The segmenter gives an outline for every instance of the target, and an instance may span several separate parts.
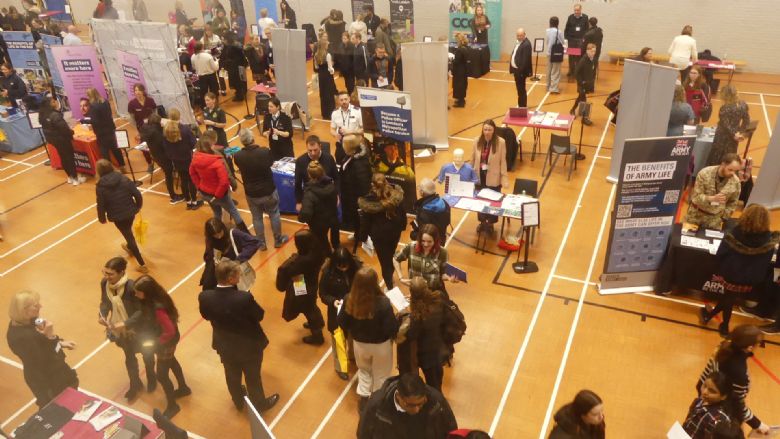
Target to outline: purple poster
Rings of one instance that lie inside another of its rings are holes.
[[[79,104],[79,100],[86,97],[86,89],[95,88],[106,99],[107,95],[102,79],[101,66],[98,61],[94,46],[88,45],[80,45],[78,46],[52,46],[51,50],[64,87],[66,98],[64,104],[72,111],[74,119],[79,119],[83,117]]]
[[[145,85],[143,70],[138,55],[131,53],[118,50],[117,49],[116,54],[117,61],[120,67],[125,86],[125,89],[127,93],[128,101],[134,99],[134,86],[139,83]]]

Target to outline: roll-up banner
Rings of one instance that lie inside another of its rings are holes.
[[[30,91],[43,91],[46,82],[44,69],[41,63],[39,55],[35,47],[32,34],[29,32],[9,31],[11,32],[3,32],[3,37],[7,46],[8,55],[13,66],[18,75],[22,78]]]
[[[752,191],[747,204],[757,203],[761,204],[770,209],[776,209],[780,208],[780,166],[776,165],[780,160],[780,132],[777,127],[780,127],[780,115],[778,115],[774,127],[773,133],[766,150],[762,163],[767,164],[775,163],[775,165],[766,166],[762,166],[755,182],[755,186]]]
[[[412,112],[414,130],[413,135],[413,142],[417,144],[432,145],[438,150],[447,149],[449,144],[448,115],[442,108],[446,108],[449,94],[447,78],[448,59],[446,42],[431,42],[429,43],[404,43],[402,47],[404,60],[403,67],[404,76],[408,78],[419,78],[414,81],[407,81],[404,85],[405,91],[415,97]]]
[[[412,145],[412,96],[407,92],[359,87],[357,87],[362,116],[364,132],[374,134],[373,147],[371,154],[371,161],[374,172],[384,173],[389,181],[402,187],[404,192],[404,207],[407,212],[412,211],[416,196],[416,186]]]
[[[276,96],[283,102],[295,102],[308,113],[309,108],[306,60],[306,31],[298,29],[290,29],[272,28],[273,54],[276,83],[278,91]]]
[[[122,74],[127,99],[130,100],[134,98],[134,88],[137,83],[146,86],[143,71],[139,57],[135,54],[118,50],[116,52],[117,62],[119,63]]]
[[[485,14],[490,22],[490,27],[488,30],[488,45],[490,50],[491,60],[500,60],[501,51],[501,31],[502,13],[503,7],[502,0],[483,0],[479,2],[468,0],[450,0],[449,12],[450,26],[450,41],[454,41],[454,35],[457,33],[473,34],[471,23],[475,14],[474,10],[477,4],[483,5]]]
[[[600,294],[613,294],[652,291],[656,273],[661,263],[668,244],[690,160],[695,136],[635,139],[626,139],[624,146],[607,250],[604,270],[599,289]]]
[[[414,41],[414,19],[413,0],[389,0],[390,12],[390,18],[393,40],[397,43],[411,42]]]
[[[48,67],[48,71],[55,88],[61,88],[63,85],[62,81],[59,75],[59,71],[56,67],[56,63],[51,50],[52,47],[62,45],[62,40],[58,37],[45,34],[41,34],[41,40],[43,43],[44,51]]]
[[[80,45],[76,46],[53,46],[51,50],[63,84],[64,92],[64,111],[71,110],[74,119],[80,119],[84,116],[81,111],[79,104],[79,100],[87,97],[86,92],[87,88],[95,88],[104,98],[108,97],[103,84],[100,64],[97,58],[95,47],[90,45]]]
[[[355,21],[359,15],[363,15],[363,7],[368,6],[374,7],[374,0],[351,0],[351,6],[353,21]]]

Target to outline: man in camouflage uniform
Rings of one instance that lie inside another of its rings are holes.
[[[721,229],[723,222],[730,218],[735,209],[741,190],[741,185],[737,173],[741,168],[741,161],[738,155],[730,153],[724,156],[720,165],[705,167],[698,173],[685,220],[687,222],[711,229]]]

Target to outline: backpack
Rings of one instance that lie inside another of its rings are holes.
[[[559,33],[556,28],[556,37],[553,44],[551,46],[550,57],[549,62],[563,62],[564,58],[564,47],[558,38]]]
[[[467,327],[464,314],[460,310],[457,304],[450,299],[444,297],[443,302],[444,313],[443,311],[443,332],[442,337],[444,342],[449,346],[451,346],[461,341],[462,337],[465,335]]]

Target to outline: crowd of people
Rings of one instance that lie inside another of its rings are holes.
[[[155,162],[164,173],[171,206],[184,202],[188,211],[209,203],[213,215],[204,224],[204,270],[200,279],[199,312],[212,326],[212,346],[222,361],[229,395],[237,410],[244,410],[244,394],[261,413],[277,405],[281,395],[265,391],[261,376],[263,352],[269,341],[262,327],[266,312],[250,290],[259,287],[249,260],[267,248],[263,215],[269,216],[274,248],[282,248],[291,238],[282,232],[279,194],[272,176],[273,162],[289,156],[295,160],[295,196],[299,221],[309,226],[293,235],[295,250],[277,269],[274,287],[285,295],[281,317],[287,322],[305,316],[303,343],[320,346],[329,332],[336,376],[349,381],[349,361],[354,361],[358,381],[359,438],[485,439],[487,432],[460,430],[443,388],[445,370],[466,325],[446,286],[459,280],[445,273],[450,259],[446,247],[451,210],[428,177],[418,181],[419,198],[410,212],[404,209],[404,189],[373,169],[369,159],[372,145],[365,137],[361,112],[354,104],[355,86],[403,89],[401,50],[390,36],[390,23],[367,5],[353,23],[345,23],[342,11],[332,9],[311,45],[323,119],[329,120],[336,153],[316,135],[306,137],[306,152],[294,158],[292,121],[277,97],[270,98],[258,130],[269,146],[260,146],[251,130],[241,128],[237,136],[243,148],[228,155],[227,116],[218,103],[230,84],[236,102],[246,98],[247,82],[239,72],[249,66],[254,83],[274,81],[272,28],[298,28],[296,13],[286,0],[282,0],[279,24],[261,9],[258,34],[246,39],[247,24],[242,11],[227,12],[218,0],[210,0],[202,35],[197,39],[180,0],[172,14],[178,27],[181,69],[197,75],[202,103],[195,127],[182,123],[179,108],[166,108],[167,123],[163,124],[159,106],[141,83],[136,85],[127,109],[147,149],[143,155],[152,173]],[[714,142],[705,167],[696,176],[686,221],[717,230],[732,222],[717,253],[717,273],[726,289],[715,307],[702,307],[699,318],[703,326],[722,313],[719,333],[725,338],[702,372],[683,428],[695,439],[738,438],[742,422],[765,435],[770,429],[745,404],[750,385],[747,362],[766,334],[780,333],[780,306],[771,325],[729,327],[732,310],[739,300],[758,290],[777,250],[780,233],[771,231],[766,207],[747,205],[736,222],[732,218],[740,198],[746,163],[734,153],[750,122],[748,111],[733,85],[720,89],[721,106]],[[138,279],[129,277],[127,257],[112,257],[102,268],[98,324],[123,352],[130,386],[124,397],[132,402],[143,389],[137,355],[144,363],[147,392],[155,392],[158,382],[166,397],[162,424],[180,412],[177,400],[193,394],[174,352],[181,337],[178,327],[179,313],[169,293],[150,274],[131,227],[143,205],[143,193],[124,174],[125,163],[116,142],[113,114],[108,100],[92,87],[79,103],[86,123],[92,126],[102,158],[96,162],[98,221],[114,223],[124,238],[123,250],[137,263]],[[65,361],[64,351],[76,345],[57,336],[52,322],[40,318],[41,298],[37,293],[22,290],[11,298],[8,344],[24,365],[24,378],[41,408],[67,387],[78,387],[78,375]],[[597,18],[585,15],[578,3],[560,33],[558,16],[551,16],[546,34],[548,52],[547,91],[559,94],[564,41],[583,52],[569,57],[568,78],[576,82],[577,96],[570,113],[594,91],[603,36]],[[682,72],[676,87],[667,135],[682,135],[683,125],[706,122],[712,113],[712,85],[699,66],[688,64],[698,58],[691,26],[686,26],[670,47],[671,62]],[[464,151],[457,149],[435,180],[441,184],[448,173],[497,191],[509,187],[506,142],[492,119],[483,122],[467,164]],[[556,412],[550,439],[606,437],[605,402],[594,391],[583,390]],[[86,178],[76,172],[71,129],[56,98],[48,97],[39,106],[44,138],[56,148],[69,184],[83,184]],[[475,7],[471,37],[458,33],[451,68],[455,107],[464,107],[468,81],[466,47],[473,42],[486,45],[490,24],[482,5]],[[533,74],[530,41],[521,27],[508,63],[517,87],[518,107],[528,107],[525,80]],[[12,7],[0,13],[0,26],[44,32],[48,24],[35,17],[24,18]],[[3,95],[15,102],[27,93],[11,65],[1,66]],[[253,234],[236,208],[237,173],[252,217]],[[396,309],[384,292],[402,284],[408,291],[408,308]],[[366,265],[355,253],[360,242],[376,253],[380,272]],[[95,17],[116,18],[111,0],[100,0]],[[135,19],[149,19],[143,0],[133,0]],[[761,297],[750,310],[771,308],[773,298]],[[652,48],[645,47],[637,60],[654,63]],[[480,227],[492,228],[494,217],[480,213]],[[413,215],[411,241],[403,243],[409,215]],[[342,243],[341,231],[351,232],[352,250]],[[338,71],[347,89],[340,92],[334,78]],[[221,68],[228,72],[228,83],[218,74]],[[74,27],[63,36],[78,38]]]

